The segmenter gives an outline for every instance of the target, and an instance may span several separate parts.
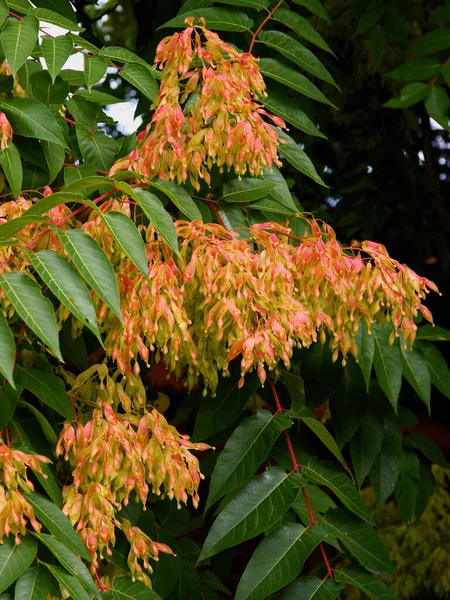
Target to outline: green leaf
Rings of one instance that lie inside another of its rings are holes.
[[[253,26],[254,22],[243,12],[231,9],[215,8],[207,8],[199,10],[190,10],[188,14],[186,13],[179,15],[165,23],[161,28],[185,28],[184,19],[188,16],[192,16],[196,21],[202,17],[206,20],[209,29],[220,31],[250,31]]]
[[[69,91],[69,84],[58,76],[53,84],[50,74],[47,70],[33,72],[30,79],[33,97],[47,106],[54,105],[58,105],[58,107],[65,102]]]
[[[441,6],[436,9],[432,14],[430,18],[430,22],[435,23],[446,22],[450,22],[450,3]]]
[[[28,218],[32,215],[37,215],[33,218],[37,219],[42,218],[41,215],[53,208],[62,204],[66,204],[72,202],[78,202],[83,203],[83,196],[63,191],[54,193],[42,198],[33,204],[23,215]]]
[[[121,212],[115,211],[110,211],[103,214],[103,218],[114,238],[124,252],[144,276],[148,277],[148,264],[146,254],[146,248],[141,235],[132,221],[128,216]]]
[[[21,389],[13,389],[11,385],[7,384],[0,387],[0,431],[8,424],[14,413],[16,406],[18,400],[20,396]]]
[[[77,90],[74,95],[75,96],[80,97],[90,102],[103,105],[108,105],[120,103],[127,100],[123,97],[116,97],[110,94],[98,90],[94,90]],[[74,84],[72,85],[83,85],[81,84]]]
[[[281,518],[294,500],[296,490],[299,486],[299,475],[287,475],[283,470],[277,467],[270,467],[262,475],[254,477],[242,488],[237,493],[219,514],[212,526],[205,541],[199,558],[200,562],[224,550],[257,536]]]
[[[73,46],[72,40],[66,35],[53,37],[43,36],[41,47],[43,58],[45,59],[48,71],[50,74],[53,82],[55,82],[56,77],[64,66],[72,52]]]
[[[42,402],[69,420],[73,418],[73,413],[69,399],[65,391],[65,387],[63,381],[51,372],[41,369],[27,368],[17,365],[15,372],[16,383],[32,393]]]
[[[153,101],[158,91],[158,85],[150,69],[143,65],[131,62],[125,65],[119,72],[120,76],[131,84],[148,98]]]
[[[89,90],[102,79],[105,75],[107,68],[107,63],[106,59],[102,56],[98,55],[92,55],[84,54],[84,69],[86,76],[86,83]]]
[[[58,4],[58,10],[50,10],[46,8],[31,8],[28,12],[29,15],[32,15],[41,21],[55,25],[69,31],[74,31],[81,32],[85,30],[76,24],[73,20],[65,17],[61,13],[60,8]]]
[[[240,580],[235,597],[236,600],[263,600],[275,592],[288,584],[299,575],[306,560],[317,545],[326,538],[325,532],[319,527],[311,527],[307,528],[297,523],[292,523],[282,527],[262,540],[252,556]]]
[[[261,10],[264,8],[268,8],[270,4],[270,0],[216,0],[216,1],[230,6],[245,7],[252,8],[256,10]],[[186,13],[185,5],[183,5],[183,13]],[[208,3],[211,4],[211,2]]]
[[[175,183],[165,180],[159,179],[156,181],[151,181],[150,186],[164,193],[181,212],[191,220],[202,220],[201,214],[194,202],[185,189]]]
[[[396,485],[395,492],[397,502],[402,519],[406,523],[410,523],[415,515],[420,482],[420,463],[417,455],[414,451],[402,450],[400,464],[401,465],[399,477]]]
[[[415,432],[405,432],[402,439],[403,441],[403,446],[417,449],[421,451],[423,455],[431,461],[431,463],[436,464],[446,469],[449,469],[449,464],[441,450],[429,439]]]
[[[378,25],[372,29],[370,41],[371,46],[371,50],[373,58],[374,68],[376,69],[379,65],[385,53],[386,47],[386,41],[385,30],[382,26]]]
[[[372,403],[365,415],[361,425],[355,435],[350,441],[350,453],[358,487],[361,488],[365,479],[371,470],[376,459],[380,453],[384,436],[384,421],[382,408],[377,398],[376,402]]]
[[[419,346],[415,346],[414,348],[405,350],[401,347],[403,362],[403,374],[409,383],[424,402],[427,407],[429,414],[431,410],[430,401],[431,403],[431,376],[424,356]]]
[[[420,342],[420,348],[421,348],[428,366],[429,372],[430,370],[432,384],[445,396],[450,399],[450,371],[446,361],[439,350],[430,342]]]
[[[367,7],[361,16],[355,31],[354,36],[359,35],[367,31],[377,24],[383,15],[386,9],[385,5],[380,4],[377,0],[372,0]]]
[[[65,81],[71,86],[86,86],[86,79],[84,71],[81,71],[73,69],[64,69],[60,71],[60,77]]]
[[[0,225],[0,240],[10,240],[15,234],[28,225],[42,222],[43,223],[48,221],[50,217],[34,214],[32,215],[24,213],[21,217],[18,217],[10,220],[5,223]]]
[[[418,328],[416,335],[416,340],[440,341],[450,341],[450,331],[441,327],[437,326],[425,325]]]
[[[221,200],[228,202],[245,203],[249,203],[264,197],[274,189],[275,184],[258,178],[248,177],[249,178],[234,179],[223,185]]]
[[[422,57],[420,58],[413,59],[389,73],[387,75],[395,79],[402,81],[416,81],[430,78],[438,75],[442,65],[440,62],[433,58]]]
[[[49,549],[58,561],[68,572],[79,580],[85,588],[91,592],[95,596],[100,598],[101,597],[95,584],[85,564],[70,550],[62,543],[50,535],[42,533],[41,534],[35,533],[33,535]]]
[[[299,42],[287,34],[277,31],[266,31],[262,30],[258,35],[259,39],[269,47],[277,51],[300,67],[324,81],[338,88],[338,86],[329,72],[315,56],[314,54]]]
[[[273,58],[260,58],[258,65],[263,75],[269,77],[310,98],[327,105],[334,106],[325,96],[310,80],[293,68]]]
[[[450,47],[450,28],[442,27],[425,34],[416,40],[410,47],[410,51],[419,54],[429,54],[442,51]]]
[[[343,456],[342,455],[336,442],[325,426],[318,420],[312,411],[305,406],[298,408],[297,412],[298,418],[307,425],[322,442],[344,467],[347,471],[351,472]]]
[[[101,337],[98,327],[96,314],[89,291],[85,284],[79,277],[75,270],[66,258],[58,255],[52,250],[44,250],[37,253],[26,252],[35,270],[50,290],[69,310],[74,315],[94,333],[102,344]]]
[[[351,585],[357,587],[364,592],[367,596],[373,600],[399,600],[392,590],[384,583],[365,570],[357,566],[351,565],[346,565],[343,569],[335,570],[334,574],[336,582]]]
[[[102,131],[90,132],[87,126],[81,123],[77,123],[76,132],[78,142],[83,159],[88,163],[93,165],[99,169],[109,171],[114,162],[118,148],[117,143],[114,139],[108,136]]]
[[[23,173],[22,164],[20,154],[15,145],[10,141],[7,148],[4,151],[0,153],[0,164],[8,181],[8,183],[15,198],[17,199],[20,195],[22,187]]]
[[[358,363],[364,378],[367,392],[369,390],[374,354],[374,338],[373,334],[369,335],[368,332],[367,326],[364,321],[360,321],[357,332],[355,336],[355,340],[358,347]]]
[[[161,201],[153,194],[145,190],[135,187],[134,191],[136,195],[138,204],[150,222],[154,226],[158,233],[167,245],[179,256],[179,252],[177,234],[172,218],[169,213],[165,210]]]
[[[356,488],[349,478],[335,465],[331,462],[319,461],[313,457],[308,457],[307,455],[299,454],[299,461],[302,466],[302,473],[306,476],[308,480],[321,486],[328,487],[348,509],[364,520],[370,523],[374,523],[373,519],[368,511],[366,506],[360,497]]]
[[[276,200],[269,196],[249,205],[248,207],[254,209],[260,210],[264,215],[268,214],[270,219],[272,213],[281,215],[292,216],[296,213],[298,213],[298,209],[292,210],[294,209],[287,208]]]
[[[90,600],[91,596],[83,587],[77,578],[70,574],[63,568],[43,562],[39,563],[44,565],[58,582],[65,588],[70,595],[71,600]]]
[[[6,0],[0,0],[0,26],[2,25],[9,14],[9,8],[7,3]]]
[[[378,507],[385,502],[392,494],[396,486],[401,467],[400,463],[401,459],[402,445],[401,436],[397,426],[390,421],[386,420],[384,424],[384,435],[381,450],[373,465],[370,475],[370,480],[374,489],[377,500]]]
[[[100,49],[99,54],[111,60],[120,62],[125,63],[132,63],[139,64],[146,67],[149,70],[153,72],[155,69],[143,59],[136,54],[129,50],[118,46],[107,46]]]
[[[29,492],[26,497],[33,507],[37,518],[55,537],[60,542],[69,550],[90,562],[92,558],[78,535],[73,528],[69,520],[63,512],[52,502],[43,496],[35,492]]]
[[[31,7],[28,0],[8,0],[8,4],[9,8],[20,13],[25,14],[26,14]]]
[[[60,352],[58,330],[53,307],[50,301],[42,295],[40,287],[33,279],[23,272],[9,272],[0,277],[0,286],[6,294],[14,307],[18,315],[24,322],[52,351],[62,363],[63,360]]]
[[[73,9],[73,8],[68,0],[35,0],[33,3],[34,5],[52,10],[57,12],[73,22],[76,22],[76,14]]]
[[[318,0],[293,0],[295,4],[306,7],[307,9],[315,15],[329,22],[330,22],[329,18],[320,1]]]
[[[386,107],[399,109],[406,108],[424,100],[429,96],[431,90],[431,86],[427,84],[419,82],[414,82],[402,87],[399,98],[392,98],[382,105]]]
[[[55,118],[48,108],[43,104],[35,100],[20,98],[16,98],[9,100],[0,100],[0,110],[4,111],[7,116],[14,131],[17,135],[49,141],[59,145],[66,146],[62,132]]]
[[[113,589],[109,592],[110,596],[107,597],[112,600],[160,600],[160,596],[143,584],[142,582],[138,581],[133,582],[129,577],[119,577],[113,581]]]
[[[297,13],[288,9],[289,8],[282,7],[275,11],[272,18],[290,28],[296,33],[318,47],[332,54],[334,54],[331,49],[323,38],[310,23],[309,21]]]
[[[207,508],[213,504],[224,495],[237,489],[250,478],[266,459],[273,445],[283,430],[288,429],[292,423],[291,419],[284,413],[272,415],[268,410],[259,410],[256,414],[244,420],[237,428],[229,438],[216,463],[211,479],[207,504]]]
[[[52,590],[53,586],[52,578],[48,571],[38,564],[37,566],[28,568],[20,577],[16,582],[14,594],[14,600],[46,600],[49,594],[49,590]]]
[[[432,86],[430,94],[425,102],[425,108],[429,116],[442,126],[445,130],[450,131],[449,123],[448,110],[450,106],[450,99],[445,88],[438,86]]]
[[[8,589],[13,582],[25,572],[35,558],[37,550],[37,543],[34,538],[27,536],[22,539],[20,544],[16,544],[13,536],[3,537],[3,542],[0,546],[0,593]]]
[[[204,440],[221,431],[235,422],[242,412],[249,399],[259,388],[261,384],[258,377],[252,374],[245,378],[244,386],[239,389],[240,368],[234,365],[230,367],[231,377],[231,381],[219,385],[214,399],[207,397],[203,399],[197,412],[196,419],[192,436],[194,440]]]
[[[122,323],[122,316],[120,306],[120,299],[117,282],[113,268],[106,254],[93,238],[80,229],[63,232],[63,231],[57,228],[57,234],[74,265],[87,282],[98,295],[116,315]]]
[[[403,362],[400,346],[397,340],[392,345],[388,342],[392,332],[392,325],[381,326],[374,323],[372,333],[374,337],[374,365],[379,384],[396,412],[402,382]]]
[[[15,344],[14,337],[1,308],[0,311],[0,372],[7,380],[14,390],[15,386],[13,378],[13,372],[15,364]]]
[[[37,41],[39,29],[39,21],[33,16],[28,15],[20,20],[12,17],[8,17],[2,31],[0,39],[4,54],[10,68],[14,77],[16,76],[19,69],[26,61],[28,57],[32,52]]]
[[[323,526],[328,533],[337,537],[364,567],[379,573],[391,573],[395,572],[395,568],[380,538],[374,529],[366,523],[364,523],[344,508],[336,508],[328,511],[325,516]]]
[[[278,93],[272,89],[264,100],[265,106],[274,114],[280,117],[300,130],[313,136],[324,138],[326,139],[325,135],[317,129],[313,122],[299,107],[295,100]]]
[[[344,377],[336,392],[331,397],[329,403],[332,419],[332,423],[336,433],[336,441],[339,448],[342,449],[348,441],[352,439],[362,422],[367,411],[367,403],[363,400],[366,396],[364,385],[364,380],[361,371],[355,362],[350,358],[344,370]]]
[[[290,191],[285,179],[277,167],[273,166],[271,171],[267,170],[262,173],[261,178],[274,186],[269,195],[276,200],[280,204],[296,212],[298,211],[298,209],[292,198]]]
[[[306,154],[294,140],[283,131],[278,132],[280,138],[285,141],[280,147],[280,152],[287,161],[298,170],[305,175],[313,179],[317,183],[325,187],[328,187],[318,174],[312,162]]]
[[[334,581],[330,579],[319,579],[318,577],[308,576],[298,580],[288,587],[281,598],[281,600],[336,600],[340,593],[342,587]]]
[[[291,405],[290,410],[294,418],[298,415],[305,404],[305,396],[304,381],[300,374],[296,374],[289,371],[280,370],[281,380],[288,389],[291,400]]]
[[[50,142],[46,141],[42,141],[41,145],[46,159],[49,173],[49,185],[53,182],[63,167],[65,159],[65,150],[60,146]]]
[[[22,399],[20,399],[20,404],[30,410],[38,422],[41,426],[44,435],[51,446],[55,447],[57,443],[58,438],[53,428],[50,424],[45,416],[33,405],[26,402]],[[27,443],[29,443],[29,440],[23,440]]]

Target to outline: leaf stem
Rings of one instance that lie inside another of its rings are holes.
[[[299,473],[299,464],[298,464],[288,430],[286,429],[284,432],[294,472]],[[276,413],[282,413],[283,411],[274,383],[270,377],[268,377],[269,384],[276,407]],[[308,512],[311,526],[316,526],[316,520],[311,507],[307,493],[304,487],[302,487],[302,492]],[[323,544],[320,544],[320,547],[323,559],[327,569],[328,577],[333,578],[333,572]]]
[[[273,15],[279,7],[280,7],[284,0],[280,0],[276,5],[269,13],[254,33],[249,47],[249,53],[251,53],[257,36],[267,22],[271,19]]]

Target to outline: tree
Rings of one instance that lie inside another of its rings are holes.
[[[330,19],[318,0],[273,5],[267,0],[166,3],[164,32],[151,42],[156,67],[143,46],[149,42],[138,26],[135,52],[112,42],[100,48],[94,36],[109,35],[100,24],[146,10],[145,3],[119,4],[59,3],[0,0],[2,63],[0,117],[4,197],[0,209],[0,370],[5,379],[0,390],[0,590],[17,598],[220,598],[230,594],[237,599],[338,597],[343,584],[354,585],[371,598],[397,597],[378,577],[396,570],[374,527],[376,522],[358,493],[370,483],[380,506],[394,494],[405,524],[419,521],[432,491],[430,463],[448,466],[440,450],[420,435],[404,431],[413,421],[418,400],[430,411],[432,385],[450,398],[450,370],[435,343],[450,339],[448,330],[421,323],[433,319],[423,300],[436,284],[394,259],[380,242],[338,243],[333,228],[306,212],[320,193],[330,207],[341,195],[335,167],[330,178],[315,145],[325,138],[322,127],[341,94],[333,76],[333,54],[321,25]],[[447,127],[447,64],[441,54],[450,46],[445,9],[421,16],[433,29],[416,40],[410,50],[419,56],[404,64],[400,51],[393,77],[407,82],[388,106],[401,110],[412,101],[443,127]],[[345,12],[344,19],[358,18],[357,35],[368,34],[375,69],[382,60],[386,34],[399,14],[374,1]],[[103,107],[137,96],[141,107],[153,103],[139,135],[122,136]],[[433,207],[445,226],[445,205],[435,185]],[[349,210],[351,237],[364,232],[356,211]],[[65,68],[68,57],[81,54],[84,71]],[[320,209],[337,222],[347,213],[343,199],[336,211]],[[45,22],[62,27],[64,35],[47,35]],[[349,159],[350,148],[336,139],[336,153]],[[364,182],[351,191],[372,189]]]

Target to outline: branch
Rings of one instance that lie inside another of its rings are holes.
[[[249,53],[251,53],[257,36],[262,29],[265,25],[272,17],[276,10],[280,7],[284,0],[279,0],[279,1],[276,5],[269,13],[254,33],[249,47]]]

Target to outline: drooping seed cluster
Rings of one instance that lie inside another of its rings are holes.
[[[42,465],[51,461],[47,457],[35,454],[32,455],[11,447],[0,441],[0,544],[4,536],[15,535],[16,543],[20,543],[20,535],[25,535],[28,521],[35,531],[40,532],[41,524],[36,520],[33,508],[25,495],[34,489],[33,483],[28,479],[27,468],[46,477],[42,470]]]
[[[285,127],[284,121],[266,111],[256,98],[265,95],[265,85],[255,57],[248,53],[241,53],[206,28],[204,20],[200,18],[200,25],[194,26],[194,18],[189,18],[185,21],[188,26],[184,31],[165,38],[158,44],[155,62],[163,71],[160,88],[152,106],[155,110],[149,125],[138,137],[138,146],[129,156],[118,161],[112,168],[112,173],[124,168],[133,170],[149,178],[156,176],[181,183],[189,179],[194,188],[199,189],[201,179],[210,184],[210,169],[216,164],[221,170],[233,168],[237,175],[249,174],[255,176],[273,164],[280,165],[276,149],[281,142],[276,129],[262,118],[267,116],[276,126]]]
[[[97,395],[96,407],[81,417],[85,424],[73,422],[64,424],[56,449],[56,456],[63,456],[72,466],[72,482],[63,489],[64,505],[63,510],[81,537],[92,557],[91,570],[97,572],[101,558],[111,554],[116,538],[116,529],[122,530],[131,544],[128,565],[133,576],[149,584],[149,580],[141,565],[150,572],[149,559],[157,560],[159,552],[172,553],[168,546],[153,541],[143,532],[118,514],[122,507],[128,505],[131,495],[145,507],[149,492],[185,503],[191,495],[193,505],[198,507],[198,488],[201,478],[198,460],[191,451],[206,450],[208,445],[191,443],[188,436],[182,435],[155,409],[148,411],[141,404],[142,383],[135,378],[124,386],[118,379],[119,372],[114,378],[110,377],[105,365],[97,365],[74,380],[74,388],[82,401],[87,396]],[[100,384],[94,381],[98,373]]]
[[[242,380],[247,372],[255,369],[264,383],[267,368],[273,371],[281,360],[288,369],[294,347],[307,347],[319,338],[323,344],[328,338],[335,361],[341,353],[344,365],[348,352],[357,357],[358,351],[355,340],[360,321],[365,321],[370,332],[374,321],[393,323],[392,343],[399,327],[404,342],[414,343],[416,328],[414,319],[420,311],[426,319],[432,321],[431,314],[422,302],[429,290],[438,290],[433,283],[391,258],[382,244],[364,241],[359,249],[344,250],[338,243],[332,229],[313,220],[307,222],[306,233],[296,241],[290,229],[272,222],[250,227],[251,241],[241,240],[219,225],[196,222],[176,222],[181,254],[177,258],[150,227],[146,232],[149,279],[144,278],[119,249],[95,215],[85,227],[110,255],[118,274],[125,328],[102,302],[100,309],[102,329],[107,332],[105,347],[123,372],[139,372],[139,364],[129,362],[139,357],[148,363],[150,350],[155,351],[157,360],[162,355],[169,371],[184,376],[190,389],[201,377],[205,386],[215,392],[220,372],[227,375],[230,361],[240,357]]]

